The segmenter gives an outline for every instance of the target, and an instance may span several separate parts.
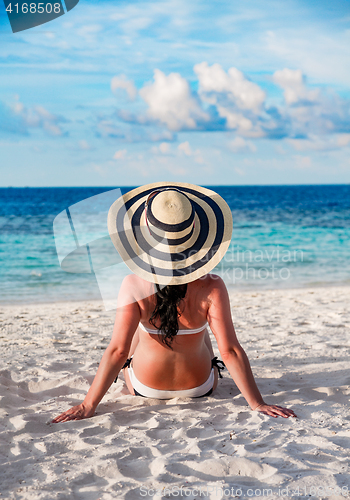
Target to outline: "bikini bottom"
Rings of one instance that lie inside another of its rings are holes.
[[[221,371],[225,366],[223,362],[216,357],[211,360],[212,368],[207,381],[199,386],[190,389],[182,390],[160,390],[148,387],[138,380],[131,366],[131,362],[132,358],[129,358],[124,364],[123,368],[128,368],[128,372],[131,383],[134,389],[134,393],[139,396],[158,399],[171,399],[176,397],[187,398],[187,397],[194,398],[208,396],[213,392],[214,378],[214,366],[216,366],[218,370],[220,378],[222,378]]]

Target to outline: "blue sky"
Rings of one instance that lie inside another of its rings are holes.
[[[3,4],[0,9],[0,110],[1,186],[106,186],[135,185],[162,180],[178,180],[206,185],[225,184],[282,184],[349,183],[350,176],[350,10],[348,1],[256,1],[163,1],[93,2],[80,0],[79,4],[66,15],[36,28],[12,34]]]

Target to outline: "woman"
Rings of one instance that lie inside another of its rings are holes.
[[[230,243],[232,232],[232,214],[226,202],[213,191],[193,185],[181,183],[155,183],[135,189],[118,199],[111,207],[108,217],[108,225],[111,239],[124,261],[134,273],[124,280],[119,294],[115,324],[111,341],[103,356],[94,380],[83,402],[58,416],[52,422],[61,422],[91,417],[100,401],[123,367],[127,386],[131,394],[162,399],[177,397],[197,397],[208,396],[216,388],[220,365],[214,357],[207,329],[208,323],[214,335],[223,360],[230,374],[251,408],[271,416],[296,417],[292,410],[265,403],[256,385],[248,359],[237,339],[232,321],[228,294],[224,283],[218,276],[208,273],[220,262]]]

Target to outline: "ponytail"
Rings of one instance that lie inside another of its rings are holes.
[[[160,288],[158,284],[156,284],[157,291],[155,295],[157,301],[156,306],[149,321],[154,326],[161,332],[160,337],[163,343],[172,350],[171,345],[174,337],[176,336],[179,330],[178,319],[181,314],[178,311],[178,307],[180,303],[185,297],[187,289],[187,284],[181,285],[170,285]],[[155,326],[155,322],[160,322],[160,327]]]

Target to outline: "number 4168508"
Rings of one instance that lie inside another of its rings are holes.
[[[10,4],[6,7],[6,11],[10,13],[14,12],[18,14],[18,13],[22,12],[23,14],[30,13],[47,13],[49,14],[53,12],[56,13],[60,13],[61,7],[61,3],[45,3],[47,4],[41,3],[33,3],[27,4],[29,3],[24,3],[20,5],[15,3],[12,10],[12,3],[8,3]]]

